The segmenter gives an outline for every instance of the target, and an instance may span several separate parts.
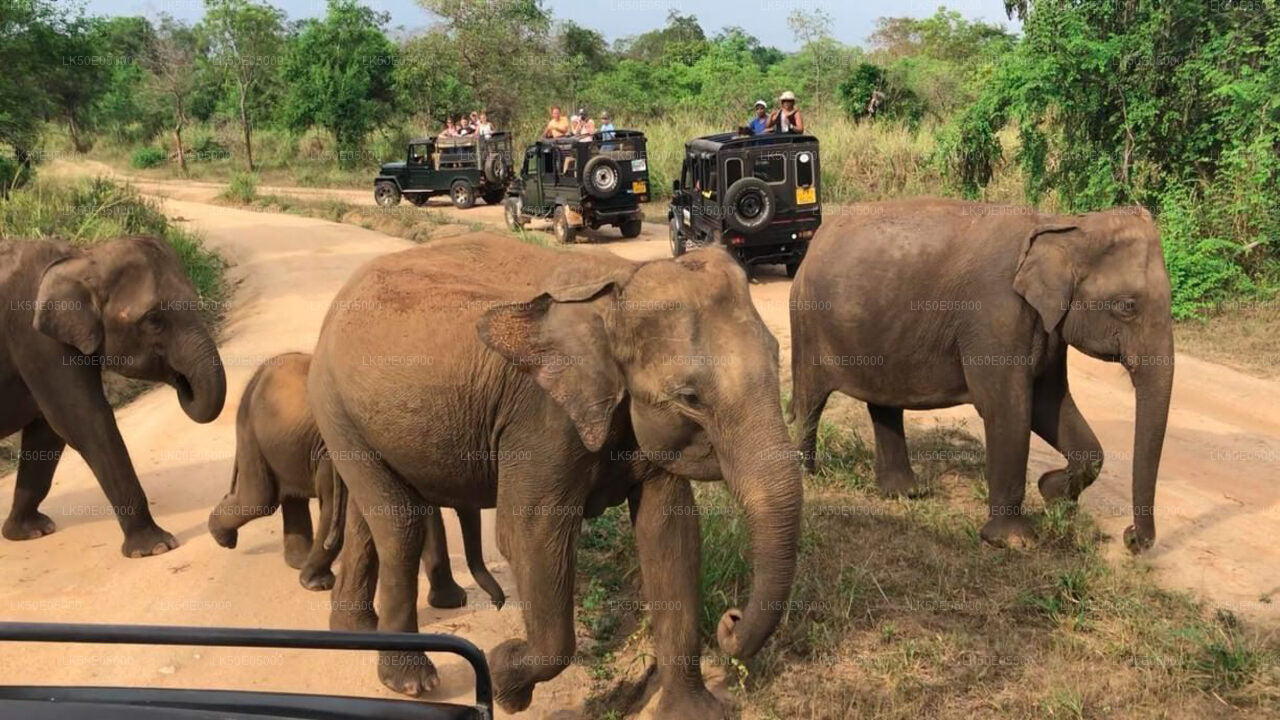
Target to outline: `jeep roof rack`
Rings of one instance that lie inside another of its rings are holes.
[[[753,135],[744,135],[733,132],[725,132],[700,137],[688,142],[686,147],[690,151],[716,152],[725,147],[766,147],[770,145],[781,145],[808,142],[817,143],[818,139],[814,136],[806,134],[778,133],[769,133]]]
[[[599,142],[614,142],[616,141],[644,137],[644,133],[640,131],[620,129],[612,131],[613,138],[607,140],[602,137],[602,133],[598,131],[594,134],[590,136],[584,135],[572,135],[555,138],[539,138],[537,142],[547,144],[561,144],[568,145],[577,142],[582,142],[589,137],[592,141]]]
[[[409,140],[407,144],[411,145],[429,143],[439,143],[443,141],[458,145],[472,144],[483,137],[477,134],[442,138],[438,136],[434,137],[420,137]],[[508,131],[498,131],[492,133],[488,139],[490,141],[500,139],[510,134]]]

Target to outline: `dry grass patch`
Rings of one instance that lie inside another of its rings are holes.
[[[1267,379],[1280,378],[1280,299],[1264,300],[1244,300],[1225,303],[1206,318],[1181,322],[1175,325],[1175,342],[1178,351],[1221,364]]]

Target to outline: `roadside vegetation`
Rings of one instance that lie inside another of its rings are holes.
[[[1280,636],[1248,626],[1230,611],[1196,603],[1187,596],[1159,589],[1140,558],[1107,563],[1106,552],[1118,539],[1104,536],[1088,516],[1071,505],[1035,507],[1040,543],[1032,552],[985,547],[977,534],[985,515],[982,444],[956,428],[931,429],[911,438],[921,460],[914,469],[933,487],[930,496],[912,501],[881,499],[874,486],[872,450],[857,432],[824,423],[819,437],[820,472],[806,478],[804,521],[796,583],[783,621],[762,654],[744,668],[715,653],[714,627],[723,610],[748,602],[748,535],[735,503],[718,483],[699,486],[699,516],[703,540],[703,636],[711,656],[703,661],[726,677],[747,718],[861,717],[894,718],[1138,718],[1273,717],[1280,708]],[[586,523],[580,544],[579,623],[601,707],[614,707],[633,668],[637,630],[644,622],[633,543],[625,507]]]
[[[224,275],[226,264],[220,256],[205,247],[197,235],[169,221],[154,201],[141,197],[134,188],[102,178],[75,181],[38,179],[13,192],[8,199],[0,203],[0,237],[24,239],[61,239],[78,246],[89,246],[125,235],[151,235],[165,239],[176,251],[184,268],[195,286],[209,323],[217,326],[228,290]],[[114,405],[122,405],[149,387],[149,383],[124,378],[112,373],[104,373],[104,382],[108,397]],[[17,456],[19,435],[0,440],[0,476],[9,470]]]

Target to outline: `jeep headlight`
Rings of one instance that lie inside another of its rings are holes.
[[[645,159],[636,159],[631,161],[631,168],[633,172],[643,172],[647,171],[647,164]]]

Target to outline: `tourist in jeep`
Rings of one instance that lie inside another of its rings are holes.
[[[601,112],[601,124],[599,131],[601,135],[601,139],[605,141],[609,141],[614,139],[616,129],[612,122],[610,114],[606,111]]]
[[[568,120],[562,116],[560,106],[552,106],[550,110],[550,119],[544,129],[542,136],[546,138],[556,138],[563,137],[569,134],[570,130],[570,125]]]
[[[767,103],[762,99],[756,101],[754,107],[754,115],[747,123],[745,127],[749,129],[751,135],[759,135],[765,133],[770,119],[769,116]]]
[[[579,129],[577,134],[582,135],[594,135],[596,132],[596,126],[585,108],[581,108],[578,112],[580,123]]]
[[[487,118],[487,113],[484,111],[480,111],[478,121],[476,127],[478,134],[485,138],[491,137],[494,132],[494,128]]]
[[[453,137],[457,136],[457,129],[451,117],[446,117],[446,127],[439,133],[438,137]]]
[[[805,130],[803,119],[796,106],[796,97],[792,91],[784,91],[779,98],[781,107],[770,116],[766,129],[771,132],[804,134]]]

